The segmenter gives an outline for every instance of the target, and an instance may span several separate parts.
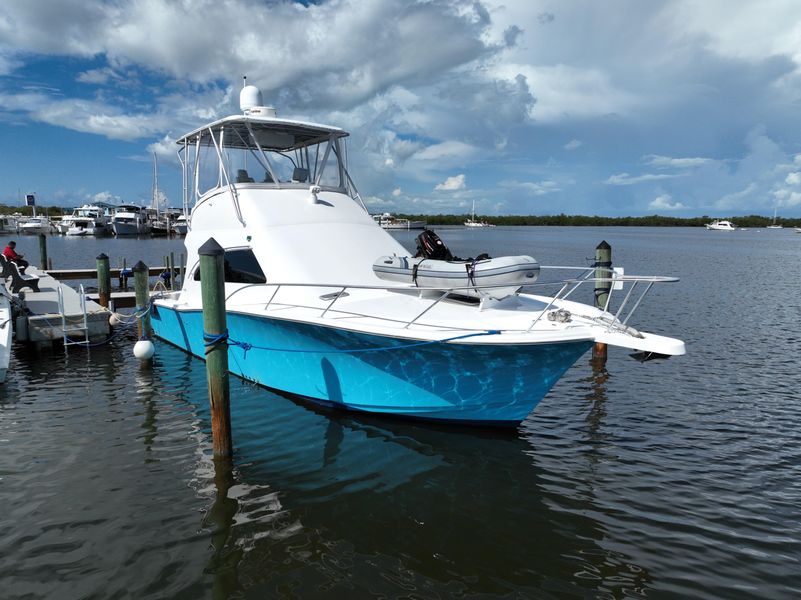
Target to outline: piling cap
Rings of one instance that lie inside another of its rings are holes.
[[[224,254],[224,250],[215,239],[211,236],[198,250],[198,254],[201,256],[218,256]]]
[[[601,250],[606,250],[611,249],[611,246],[605,241],[600,242],[596,248],[596,249]]]
[[[136,263],[132,269],[135,272],[148,272],[148,268],[141,260]]]
[[[95,258],[98,260],[108,260],[109,257],[103,253],[102,253]]]

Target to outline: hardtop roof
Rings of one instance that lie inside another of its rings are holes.
[[[264,150],[286,151],[319,143],[328,140],[331,135],[338,138],[349,136],[348,132],[336,127],[326,125],[273,117],[263,117],[243,115],[233,115],[210,123],[187,134],[176,141],[180,145],[187,143],[192,146],[200,136],[200,145],[212,145],[211,132],[213,132],[219,144],[219,131],[223,130],[223,147],[248,149],[252,144],[248,125]]]

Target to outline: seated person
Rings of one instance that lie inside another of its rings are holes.
[[[16,253],[15,249],[16,245],[16,241],[9,241],[7,246],[3,249],[3,255],[8,260],[17,264],[20,273],[25,273],[25,268],[29,267],[29,263],[23,259],[23,255]]]

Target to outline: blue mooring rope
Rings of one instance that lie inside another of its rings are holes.
[[[396,346],[388,346],[372,348],[339,349],[325,350],[292,349],[258,346],[245,342],[238,341],[231,338],[227,330],[220,334],[211,334],[204,332],[203,336],[204,340],[205,354],[207,354],[222,342],[230,346],[237,346],[243,348],[245,358],[249,350],[254,349],[282,352],[301,353],[346,354],[350,354],[396,350],[435,344],[441,344],[467,338],[500,334],[501,330],[489,330],[484,332],[465,334],[441,340],[422,341]]]

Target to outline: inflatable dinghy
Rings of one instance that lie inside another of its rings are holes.
[[[472,260],[441,260],[419,257],[382,256],[373,263],[373,271],[380,278],[388,281],[410,283],[420,287],[449,288],[473,288],[454,291],[454,293],[478,298],[487,297],[501,299],[516,293],[522,286],[533,283],[538,278],[540,267],[536,260],[529,256],[510,256]],[[508,286],[480,289],[480,286],[509,284]]]

